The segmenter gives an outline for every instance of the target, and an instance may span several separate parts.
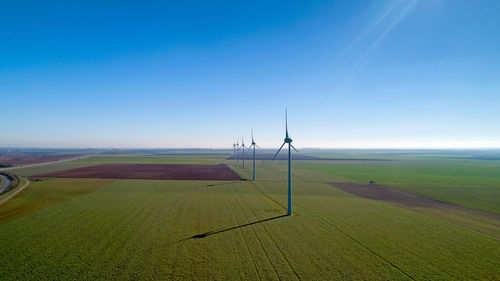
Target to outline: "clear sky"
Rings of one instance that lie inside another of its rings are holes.
[[[296,147],[438,148],[465,147],[500,147],[500,1],[440,0],[346,1],[61,1],[9,1],[1,4],[0,15],[0,147],[230,147],[237,137],[249,137],[252,127],[258,144],[265,147],[279,147],[284,136],[284,110],[288,107],[290,133]]]

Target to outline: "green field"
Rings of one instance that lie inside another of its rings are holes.
[[[363,180],[366,174],[352,179],[349,169],[339,174],[332,163],[323,163],[335,172],[320,169],[312,163],[298,161],[294,167],[294,216],[283,217],[286,200],[286,161],[258,161],[258,182],[157,181],[150,180],[52,179],[35,183],[16,196],[17,200],[9,203],[23,210],[38,205],[37,210],[0,222],[0,276],[6,280],[60,279],[101,280],[149,280],[153,279],[210,280],[298,280],[496,280],[500,274],[500,241],[493,235],[487,235],[466,226],[452,223],[445,216],[455,215],[442,212],[432,216],[380,202],[360,198],[337,189],[328,183],[349,180]],[[232,161],[225,161],[242,176],[250,176],[251,169],[243,170]],[[500,228],[484,220],[478,227],[490,227],[489,232],[500,234]],[[6,206],[0,206],[0,217],[10,213]],[[199,158],[191,158],[192,163]]]
[[[364,182],[375,181],[379,183],[402,189],[423,196],[458,205],[492,212],[500,214],[500,165],[499,161],[479,160],[466,161],[462,160],[431,160],[413,159],[387,162],[342,163],[342,161],[309,161],[305,163],[298,163],[297,167],[337,176],[349,180]]]
[[[91,192],[104,185],[112,181],[111,180],[101,179],[91,179],[87,180],[75,179],[50,179],[36,182],[31,182],[30,185],[4,204],[0,205],[0,224],[32,213],[70,199],[77,196]],[[20,186],[24,185],[23,181]]]

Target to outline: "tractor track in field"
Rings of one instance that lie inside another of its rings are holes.
[[[261,191],[256,185],[253,181],[248,181],[253,190],[258,194],[266,201],[272,205],[280,211],[286,211],[286,208],[278,202]],[[289,261],[273,239],[268,230],[263,224],[262,226],[268,236],[282,257],[290,269],[298,280],[302,280],[298,274],[295,270],[291,265]],[[245,202],[255,217],[258,218],[258,217],[253,210],[248,204],[249,203],[245,201]],[[263,247],[262,242],[256,233],[256,235],[259,240],[261,247]],[[245,216],[250,223],[248,216],[244,213]],[[264,250],[264,251],[269,260],[268,253]],[[275,270],[276,269],[270,260],[269,261]],[[252,224],[251,226],[255,234],[255,230]],[[234,171],[236,173],[241,176],[238,172]],[[282,279],[279,276],[278,274],[278,279]]]
[[[414,277],[409,274],[392,262],[387,258],[382,255],[371,249],[360,241],[341,229],[323,217],[319,215],[316,212],[315,216],[336,230],[341,233],[349,239],[351,240],[379,258],[397,270],[405,276],[411,280],[416,280]]]
[[[169,204],[164,202],[161,208],[158,209],[162,209],[164,213],[168,213],[172,210],[178,210],[175,212],[175,216],[178,216],[178,213],[183,209],[178,207],[181,206],[186,202],[186,196],[181,200],[173,200],[173,204]],[[170,243],[166,245],[162,245],[160,241],[158,240],[154,242],[156,243],[152,243],[147,246],[147,250],[144,250],[145,253],[147,253],[147,257],[150,258],[153,252],[157,249],[161,247],[168,247],[174,243]],[[124,263],[123,268],[127,268],[131,264],[136,264],[138,257],[137,255],[132,258],[127,257],[127,259],[125,262],[121,262],[120,267]],[[170,190],[167,192],[163,193],[161,199],[165,201],[165,199],[171,197],[174,191]],[[167,237],[171,237],[170,236],[175,229],[174,227],[168,227],[166,232],[163,234]],[[125,272],[121,272],[121,273],[117,275],[115,279],[124,279]],[[174,215],[174,212],[169,213]]]
[[[259,278],[259,280],[262,280],[262,277],[258,270],[255,259],[250,250],[250,247],[246,238],[243,232],[243,230],[244,229],[240,228],[240,233],[245,243],[247,251],[252,261],[253,267],[255,271],[255,272]],[[239,226],[240,225],[241,225],[240,221],[239,221],[237,216],[232,212],[233,217]],[[229,203],[231,210],[234,210],[235,208],[232,202]],[[235,199],[235,198],[233,194],[233,190],[228,191],[230,192],[233,199],[234,201]]]
[[[278,271],[274,264],[272,262],[264,246],[260,237],[258,236],[254,226],[252,225],[250,225],[254,234],[258,241],[261,248],[266,256],[267,259],[272,268],[273,268],[277,278],[280,279]],[[240,201],[236,199],[234,194],[232,191],[231,194],[236,202],[238,202],[238,206],[245,217],[248,223],[250,223],[251,222],[242,207]],[[241,200],[241,196],[240,194],[240,198]]]
[[[273,205],[273,206],[278,208],[280,212],[281,211],[286,211],[286,208],[280,204],[280,203],[264,193],[264,192],[261,191],[253,181],[248,181],[248,182],[253,189],[260,195],[262,196],[264,200],[269,201],[267,202]]]
[[[298,280],[302,280],[301,279],[299,275],[293,267],[290,262],[286,257],[284,253],[281,250],[274,239],[273,239],[271,234],[270,234],[268,229],[264,226],[266,225],[262,225],[263,228],[270,239],[288,266]],[[242,198],[241,198],[246,204],[249,208],[255,217],[258,218],[257,213],[256,215],[254,210],[253,210],[248,202]]]
[[[380,254],[379,254],[365,245],[361,242],[342,230],[334,225],[324,218],[322,216],[316,215],[316,216],[335,229],[340,232],[347,237],[373,254],[375,255],[396,269],[411,280],[417,280],[414,278],[399,267]]]
[[[225,205],[225,210],[231,210],[230,214],[224,212],[224,216],[225,220],[229,225],[235,222],[239,225],[241,224],[233,212],[234,210],[232,202],[229,200],[224,200]],[[241,237],[245,244],[245,251],[248,255],[251,261],[253,268],[253,273],[257,276],[259,280],[262,280],[257,270],[256,264],[254,258],[250,253],[248,243],[244,236],[241,227],[239,232],[238,237]],[[234,264],[235,267],[240,267],[243,263],[244,257],[241,257],[236,249],[236,247],[232,247],[232,253],[235,259]],[[239,280],[244,280],[240,271]],[[226,191],[230,191],[228,188]]]

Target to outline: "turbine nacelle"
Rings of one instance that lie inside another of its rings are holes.
[[[292,141],[292,139],[291,138],[287,136],[284,140],[285,143],[291,143]]]

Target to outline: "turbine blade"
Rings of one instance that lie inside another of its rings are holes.
[[[255,144],[255,145],[257,148],[261,148],[261,147]]]
[[[273,162],[277,156],[285,144],[285,142],[283,142],[283,143],[277,152],[274,156],[272,160]]]
[[[287,119],[287,107],[286,110],[285,118],[286,126],[286,137],[287,139],[289,135],[288,134]]]
[[[252,128],[251,131],[252,143],[254,143],[253,130]]]
[[[298,154],[299,152],[291,143],[290,145]]]

